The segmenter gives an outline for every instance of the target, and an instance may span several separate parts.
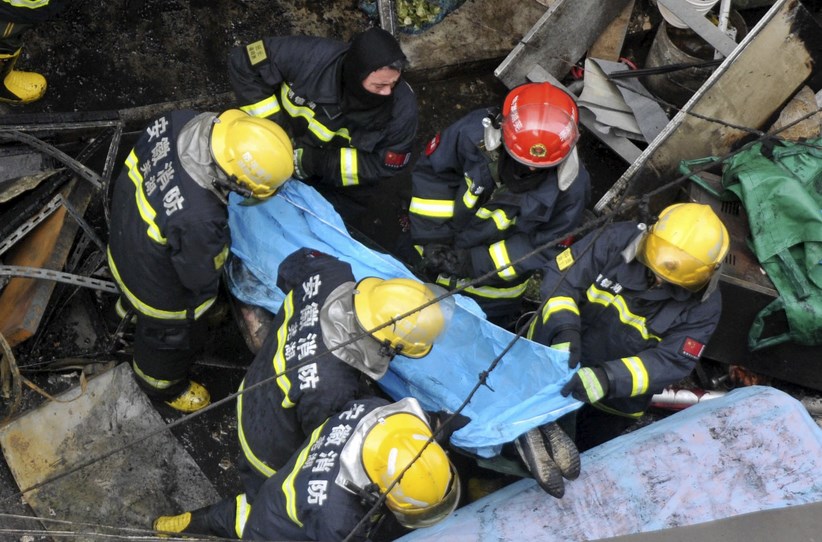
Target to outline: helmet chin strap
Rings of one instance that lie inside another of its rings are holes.
[[[378,502],[380,495],[379,486],[373,482],[363,487],[361,487],[349,480],[345,480],[345,487],[360,497],[363,503],[369,506],[373,506]]]
[[[232,191],[237,193],[246,199],[253,198],[253,192],[248,188],[237,181],[237,177],[233,175],[228,178],[224,178],[219,175],[212,178],[213,187],[226,191]]]
[[[482,119],[482,123],[484,130],[484,142],[486,150],[491,151],[498,149],[502,142],[502,133],[500,127],[499,117],[493,117],[488,116]]]
[[[402,344],[398,344],[395,348],[391,346],[391,342],[386,338],[382,343],[380,349],[380,355],[392,358],[393,359],[396,355],[401,353],[403,346]]]
[[[720,263],[716,268],[713,273],[710,279],[704,289],[703,293],[699,302],[703,302],[708,299],[713,292],[718,288],[719,284],[720,277],[722,273],[722,268],[725,263]]]

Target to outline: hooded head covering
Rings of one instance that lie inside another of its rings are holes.
[[[535,189],[536,187],[549,178],[551,170],[556,168],[531,168],[515,160],[504,148],[499,155],[498,172],[500,181],[508,187],[513,193],[520,193]]]
[[[371,73],[398,61],[405,61],[406,57],[402,51],[398,42],[390,33],[380,28],[374,27],[358,34],[352,39],[351,44],[343,59],[342,68],[343,106],[345,110],[359,110],[379,108],[390,103],[393,99],[393,95],[384,96],[367,91],[362,84],[363,80]]]

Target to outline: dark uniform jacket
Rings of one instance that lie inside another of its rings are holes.
[[[549,241],[561,238],[581,223],[590,192],[590,175],[581,163],[577,177],[566,191],[558,190],[557,167],[548,170],[548,178],[532,189],[517,193],[498,183],[497,167],[500,150],[492,152],[485,150],[483,118],[496,116],[495,109],[481,109],[470,113],[433,138],[416,164],[412,176],[412,198],[409,211],[412,237],[416,244],[443,243],[459,248],[469,249],[474,278],[514,261]],[[532,272],[545,266],[556,251],[549,250],[498,272],[486,287],[469,288],[466,292],[491,303],[495,299],[518,298],[524,293],[526,281]]]
[[[346,539],[371,508],[360,496],[336,483],[341,467],[341,454],[361,419],[367,414],[390,403],[382,398],[372,397],[349,402],[314,431],[278,473],[266,481],[253,505],[243,532],[243,539],[260,540],[311,540],[332,541]],[[371,525],[367,522],[350,540],[367,540],[365,533]]]
[[[639,418],[653,395],[689,376],[720,319],[721,295],[716,289],[702,302],[703,292],[693,293],[667,282],[654,288],[649,269],[634,258],[626,263],[623,251],[630,255],[635,242],[642,231],[636,222],[621,222],[592,232],[557,257],[547,269],[541,293],[547,303],[529,332],[529,338],[550,346],[554,334],[569,327],[581,330],[581,365],[602,367],[609,378],[609,392],[607,398],[593,405],[607,411]],[[561,281],[562,270],[568,272]]]
[[[0,0],[0,22],[10,22],[24,24],[36,24],[47,20],[56,15],[64,9],[69,2],[66,0],[24,0],[11,4]]]
[[[238,427],[240,442],[245,459],[259,476],[245,483],[250,502],[257,486],[279,469],[312,431],[350,400],[367,392],[362,373],[331,353],[325,345],[319,318],[324,302],[338,286],[354,280],[350,265],[328,255],[309,249],[300,249],[283,260],[279,268],[278,287],[287,293],[281,309],[272,323],[271,332],[253,361],[240,388],[247,389],[278,374],[276,379],[244,393],[238,399]]]
[[[319,37],[294,36],[265,38],[246,47],[235,48],[230,52],[229,67],[231,82],[244,110],[253,116],[270,118],[282,126],[293,139],[295,148],[308,147],[339,149],[339,153],[329,153],[320,168],[321,182],[335,187],[367,185],[394,175],[408,163],[417,127],[418,110],[415,96],[409,85],[401,79],[393,92],[393,107],[364,111],[343,111],[341,101],[341,64],[349,45],[338,41]]]
[[[226,206],[217,196],[193,180],[182,166],[177,151],[177,137],[183,126],[198,114],[193,111],[181,110],[159,117],[140,136],[126,160],[125,166],[115,181],[112,192],[109,249],[110,268],[125,297],[142,314],[164,320],[180,320],[199,316],[212,305],[218,292],[220,275],[230,243]]]

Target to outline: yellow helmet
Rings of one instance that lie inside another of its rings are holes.
[[[380,418],[370,430],[363,441],[362,458],[364,468],[370,480],[379,487],[381,493],[385,493],[402,472],[401,478],[386,495],[386,505],[402,525],[409,528],[427,527],[440,521],[449,515],[458,505],[460,494],[460,485],[457,473],[441,446],[434,441],[426,446],[432,435],[431,429],[426,422],[411,413],[399,412]]]
[[[709,282],[713,274],[720,266],[729,248],[729,234],[723,223],[708,205],[693,203],[681,203],[668,206],[659,216],[659,220],[650,229],[642,247],[637,254],[637,258],[661,278],[669,282],[693,291],[699,290]]]
[[[281,127],[272,121],[265,119],[253,117],[238,109],[230,109],[219,115],[214,122],[211,135],[211,153],[218,166],[230,177],[235,177],[237,182],[251,191],[251,195],[258,199],[265,199],[275,194],[278,189],[293,173],[293,150],[289,137]]]
[[[411,358],[421,358],[429,353],[435,340],[444,329],[453,311],[453,304],[449,298],[427,306],[421,310],[414,310],[440,296],[434,292],[442,290],[432,285],[427,285],[412,279],[401,278],[385,279],[369,277],[358,282],[354,294],[354,308],[359,325],[381,343],[387,341],[398,353]],[[389,325],[373,330],[397,317],[411,312],[411,314]]]

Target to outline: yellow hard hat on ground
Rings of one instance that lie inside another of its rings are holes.
[[[211,152],[217,165],[230,177],[235,177],[237,182],[250,190],[254,198],[264,199],[274,195],[279,188],[293,173],[293,151],[290,139],[286,133],[279,125],[267,119],[253,117],[238,109],[230,109],[219,115],[214,122],[211,135]]]
[[[38,73],[16,70],[15,65],[21,53],[20,48],[13,53],[0,54],[0,77],[3,83],[3,87],[0,91],[0,102],[16,104],[26,104],[40,99],[46,93],[47,83],[45,77]]]
[[[433,525],[448,516],[458,505],[460,494],[460,483],[456,471],[443,450],[434,440],[429,443],[432,433],[427,423],[415,415],[407,412],[400,412],[381,418],[368,433],[363,441],[362,462],[369,479],[380,487],[380,493],[386,493],[386,505],[402,525],[409,528],[418,528]],[[388,489],[401,474],[400,480],[389,490]]]
[[[719,218],[708,205],[693,203],[680,203],[669,206],[660,213],[658,221],[650,229],[636,257],[663,280],[696,292],[707,284],[724,259],[729,248],[729,233]]]
[[[438,292],[445,292],[435,285],[427,285],[412,279],[401,278],[383,279],[369,276],[358,283],[354,292],[354,308],[359,325],[381,343],[386,341],[399,353],[410,358],[421,358],[429,353],[435,340],[443,331],[453,312],[453,299],[448,298],[429,305],[420,310],[414,310],[439,297]],[[374,329],[406,314],[403,318],[379,329]]]

